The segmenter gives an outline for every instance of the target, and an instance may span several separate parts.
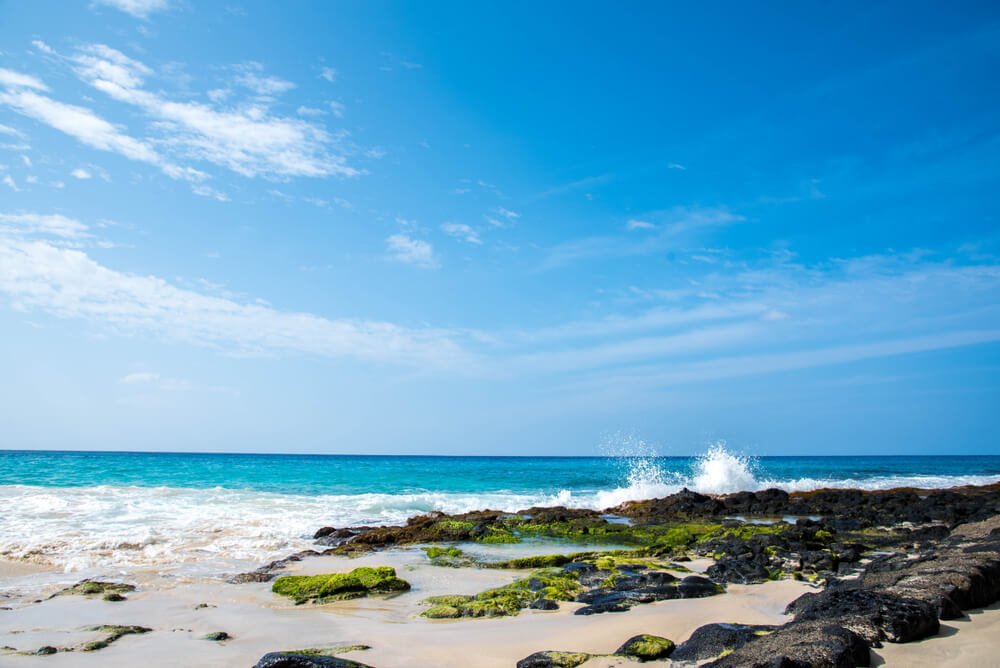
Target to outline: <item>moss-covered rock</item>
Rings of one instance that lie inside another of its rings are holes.
[[[431,563],[436,566],[451,567],[472,567],[477,565],[477,561],[472,557],[457,547],[445,547],[432,546],[423,548]]]
[[[581,589],[580,585],[575,574],[561,569],[551,568],[536,570],[528,577],[517,580],[511,584],[483,591],[473,596],[459,595],[451,595],[430,597],[424,601],[432,606],[422,613],[425,617],[437,619],[467,617],[491,617],[516,615],[537,600],[567,601],[572,600]]]
[[[87,579],[61,590],[52,596],[69,595],[98,596],[99,595],[107,597],[111,595],[121,595],[127,593],[134,592],[137,588],[131,584],[91,580]],[[122,598],[116,600],[124,600],[123,596]]]
[[[588,661],[593,656],[583,652],[543,651],[532,654],[517,662],[516,668],[575,668]]]
[[[670,639],[648,634],[640,634],[631,638],[616,650],[615,654],[634,658],[641,662],[650,661],[668,657],[675,648],[675,644]]]
[[[100,632],[107,634],[104,639],[88,642],[81,646],[80,650],[86,652],[98,651],[105,648],[126,635],[143,634],[151,632],[151,628],[133,625],[100,625],[86,629],[89,631]]]
[[[221,642],[229,640],[233,637],[225,631],[218,631],[204,635],[203,638],[205,640],[217,642]]]
[[[276,579],[272,586],[272,592],[290,598],[298,605],[310,601],[318,603],[362,597],[372,594],[387,594],[403,592],[410,589],[409,583],[397,577],[394,569],[390,567],[361,567],[346,573],[338,573],[307,576],[283,576]]]

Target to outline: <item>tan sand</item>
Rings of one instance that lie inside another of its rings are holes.
[[[372,598],[320,606],[295,606],[271,594],[269,584],[231,585],[219,582],[148,581],[125,602],[117,603],[66,595],[34,604],[22,599],[14,610],[0,612],[0,644],[31,651],[45,644],[66,648],[95,638],[95,634],[81,630],[96,624],[134,624],[152,627],[155,632],[141,636],[129,636],[96,653],[62,653],[44,658],[46,666],[121,666],[139,663],[148,666],[250,666],[267,651],[359,643],[371,645],[373,649],[345,655],[380,668],[421,666],[507,668],[532,652],[549,649],[610,653],[635,633],[653,633],[681,640],[699,625],[710,622],[781,623],[784,605],[808,589],[808,585],[790,580],[749,587],[731,586],[727,594],[705,599],[667,601],[637,607],[626,613],[574,617],[572,602],[556,612],[526,611],[514,618],[470,620],[429,620],[419,617],[425,596],[448,593],[470,593],[512,581],[525,572],[430,567],[419,550],[397,550],[351,560],[335,557],[313,558],[294,565],[297,572],[307,573],[341,571],[363,565],[390,564],[414,586],[412,591],[392,599]],[[3,666],[35,665],[39,658],[7,654],[0,657]],[[225,644],[202,640],[203,634],[223,630],[235,637]],[[593,666],[611,665],[607,660],[590,661]],[[198,603],[208,603],[216,607],[196,609]]]
[[[937,636],[913,643],[901,644],[886,643],[884,647],[873,651],[873,666],[905,667],[966,668],[983,668],[1000,667],[1000,603],[981,610],[968,612],[967,618],[942,622],[941,630]]]

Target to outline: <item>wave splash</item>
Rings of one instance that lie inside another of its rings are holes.
[[[104,486],[68,488],[15,485],[0,486],[0,506],[9,509],[0,515],[0,558],[29,560],[59,566],[68,572],[111,568],[188,569],[184,572],[209,576],[248,567],[311,546],[311,533],[323,525],[347,526],[401,523],[415,515],[432,511],[457,513],[487,508],[512,512],[534,506],[562,505],[602,510],[629,501],[667,496],[684,488],[711,494],[778,487],[789,492],[827,487],[877,489],[908,486],[930,488],[996,482],[996,476],[954,475],[904,475],[863,478],[804,478],[777,480],[765,476],[756,460],[730,451],[721,440],[677,471],[678,461],[660,459],[654,449],[639,439],[627,438],[604,450],[618,463],[620,485],[610,489],[564,489],[522,493],[499,490],[480,492],[433,491],[351,494],[291,494],[218,488],[128,487]]]

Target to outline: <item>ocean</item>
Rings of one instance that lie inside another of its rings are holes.
[[[449,457],[0,451],[0,557],[55,565],[68,572],[113,568],[169,569],[195,564],[206,574],[282,556],[311,545],[310,535],[319,527],[399,523],[414,515],[436,510],[452,513],[485,508],[513,511],[537,505],[561,505],[602,509],[630,500],[664,496],[686,487],[709,494],[776,487],[791,491],[829,487],[881,489],[903,486],[933,488],[1000,482],[1000,456],[742,457],[718,445],[697,457],[656,457],[644,449],[606,457]]]

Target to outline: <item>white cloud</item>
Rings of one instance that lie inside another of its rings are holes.
[[[148,383],[157,381],[161,378],[160,374],[152,372],[134,372],[127,375],[118,380],[120,383],[130,385]]]
[[[19,236],[39,234],[58,237],[64,239],[79,239],[89,236],[86,225],[77,220],[58,214],[46,214],[26,213],[22,214],[0,214],[0,240],[5,236]]]
[[[236,67],[239,73],[235,78],[236,82],[261,96],[272,96],[281,94],[295,88],[295,84],[291,82],[272,76],[260,74],[264,67],[260,64],[251,62]]]
[[[83,48],[73,59],[76,72],[82,80],[116,100],[138,107],[154,120],[154,127],[162,133],[159,143],[182,157],[209,162],[249,177],[284,178],[298,176],[320,177],[333,175],[354,176],[361,173],[348,165],[345,156],[334,151],[340,140],[319,127],[299,119],[272,116],[265,107],[258,105],[223,110],[197,102],[177,102],[143,88],[144,78],[151,72],[146,66],[105,45],[93,45]]]
[[[335,82],[337,78],[337,72],[334,68],[328,67],[323,67],[321,71],[321,77],[331,83]]]
[[[11,307],[23,311],[40,311],[56,317],[85,320],[120,335],[150,335],[164,340],[212,347],[234,354],[290,352],[437,367],[462,367],[472,360],[454,340],[451,332],[432,329],[409,329],[385,322],[347,319],[330,319],[309,313],[281,311],[258,302],[246,302],[178,287],[159,277],[120,272],[100,264],[78,249],[60,247],[43,240],[0,232],[0,293]],[[51,217],[21,214],[43,222]]]
[[[296,111],[297,114],[301,116],[316,117],[324,115],[326,112],[320,109],[311,107],[303,106],[299,106]]]
[[[435,268],[439,266],[433,252],[433,248],[430,243],[401,234],[395,234],[386,238],[386,252],[390,259],[423,268]]]
[[[334,116],[343,119],[346,111],[346,106],[342,103],[337,101],[331,101],[328,103]]]
[[[149,144],[128,135],[87,108],[63,103],[35,92],[35,86],[14,86],[0,90],[0,103],[25,116],[32,118],[76,139],[82,143],[96,149],[120,154],[127,158],[157,166],[169,176],[176,179],[199,180],[206,176],[195,169],[181,167],[166,160]]]
[[[686,167],[679,163],[672,162],[667,165],[668,169],[685,171]]]
[[[520,218],[520,214],[514,211],[507,209],[503,207],[499,207],[494,210],[496,214],[503,217],[512,222]]]
[[[87,180],[93,177],[92,176],[91,173],[85,169],[81,168],[75,168],[71,173],[72,177],[82,180]]]
[[[192,186],[192,192],[197,195],[210,198],[222,202],[226,202],[230,201],[229,196],[225,193],[210,187],[203,184],[200,184]]]
[[[52,55],[56,52],[47,44],[41,40],[33,40],[31,43],[36,49],[46,54]]]
[[[30,157],[26,155],[22,155],[21,157],[22,161],[25,166],[30,168],[33,166],[32,161]]]
[[[468,225],[455,223],[445,223],[441,225],[441,229],[448,235],[466,242],[478,245],[483,243],[476,231]]]
[[[647,221],[640,220],[636,219],[628,220],[626,226],[628,230],[642,230],[655,229],[656,225]]]
[[[11,136],[19,138],[23,138],[25,136],[20,131],[12,127],[0,124],[0,134]]]
[[[8,187],[16,192],[20,192],[20,188],[16,184],[13,178],[9,175],[5,175],[2,180],[3,184],[7,185]]]
[[[39,91],[47,91],[48,87],[41,81],[33,76],[3,68],[0,68],[0,85],[14,89],[31,89]]]
[[[127,13],[136,18],[146,20],[153,13],[165,10],[170,6],[170,0],[92,0],[95,4],[111,7]]]

